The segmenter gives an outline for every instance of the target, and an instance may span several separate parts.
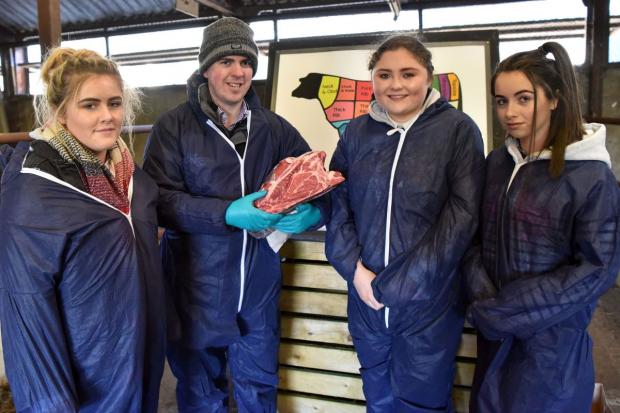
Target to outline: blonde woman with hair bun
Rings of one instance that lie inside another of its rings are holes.
[[[4,238],[0,248],[0,312],[6,369],[17,412],[156,412],[160,379],[163,370],[165,319],[159,312],[163,302],[163,279],[158,251],[156,212],[157,187],[134,163],[128,147],[120,137],[121,126],[131,124],[139,104],[138,95],[124,84],[116,63],[92,51],[83,49],[57,48],[51,51],[40,70],[45,92],[34,101],[38,128],[30,134],[34,141],[15,148],[2,174],[0,201],[0,231]]]

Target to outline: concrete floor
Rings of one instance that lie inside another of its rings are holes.
[[[594,356],[596,371],[596,381],[603,384],[608,404],[613,413],[620,413],[620,288],[616,287],[606,293],[600,301],[589,329],[594,342]],[[160,397],[160,405],[158,413],[178,413],[174,392],[175,380],[167,366],[162,382]]]
[[[158,413],[178,413],[175,394],[175,387],[176,381],[167,363],[164,373],[160,389],[159,404]]]
[[[589,329],[591,335],[594,343],[594,356],[596,372],[596,381],[603,384],[608,405],[612,409],[613,413],[620,413],[620,288],[616,287],[606,293],[599,302],[599,306],[596,311]]]

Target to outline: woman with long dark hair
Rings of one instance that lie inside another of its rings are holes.
[[[537,49],[512,55],[500,63],[491,81],[497,116],[506,132],[506,144],[489,154],[481,223],[481,246],[473,248],[465,263],[471,306],[472,321],[479,331],[477,364],[471,402],[471,412],[534,413],[584,413],[590,411],[594,382],[592,343],[587,330],[598,299],[615,281],[620,265],[620,195],[605,145],[605,126],[597,124],[583,124],[574,72],[567,53],[557,42],[547,42]]]

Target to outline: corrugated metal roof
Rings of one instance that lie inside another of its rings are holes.
[[[190,19],[188,15],[176,10],[176,0],[61,0],[61,20],[63,32],[85,30],[118,26],[127,26],[173,20]],[[315,13],[352,12],[364,10],[378,10],[384,8],[388,11],[388,0],[215,0],[187,0],[199,3],[200,17],[210,17],[218,15],[224,10],[228,10],[243,19],[250,19],[263,15],[311,15]],[[0,42],[20,41],[21,38],[38,34],[37,7],[37,0],[0,0]],[[403,9],[421,7],[425,8],[450,5],[502,3],[519,0],[399,0]],[[208,4],[215,5],[209,8]]]
[[[175,10],[175,0],[115,0],[94,1],[74,0],[61,0],[61,18],[64,25],[65,22],[74,24],[89,23],[95,22],[101,20],[107,20],[124,19],[134,16],[144,16],[168,13]]]
[[[126,21],[136,17],[145,18],[149,16],[175,13],[175,0],[97,0],[93,1],[87,0],[61,0],[61,21],[63,26],[67,25],[74,26],[102,21]],[[38,30],[37,9],[37,0],[0,0],[0,25],[5,32],[20,33],[30,33]]]

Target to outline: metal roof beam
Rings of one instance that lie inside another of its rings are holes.
[[[608,63],[608,53],[610,18],[609,10],[610,4],[610,0],[590,0],[583,3],[588,7],[586,23],[586,66],[588,67],[589,79],[588,108],[588,117],[598,117],[602,116],[603,85],[603,79],[606,67]]]
[[[397,20],[401,10],[401,7],[400,0],[386,0],[388,4],[391,11],[393,12],[395,21]]]
[[[193,17],[199,17],[200,4],[193,0],[176,0],[175,5],[176,10],[184,13],[189,15]]]

